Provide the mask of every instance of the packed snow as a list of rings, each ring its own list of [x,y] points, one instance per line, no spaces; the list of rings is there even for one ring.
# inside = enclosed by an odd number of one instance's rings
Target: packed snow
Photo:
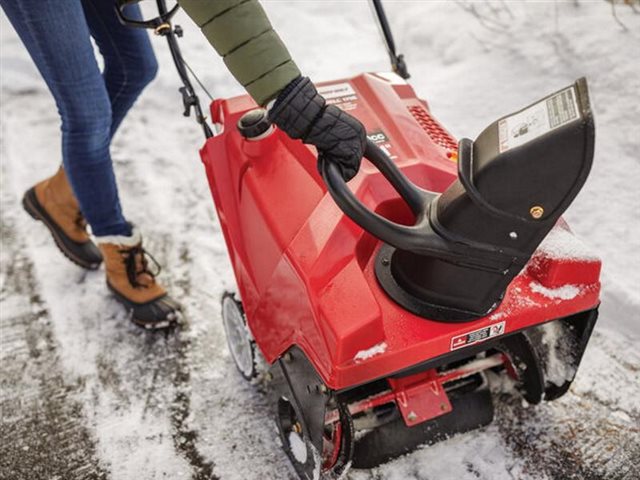
[[[59,124],[54,102],[3,13],[0,18],[0,128],[2,244],[0,277],[2,416],[0,478],[211,479],[238,480],[295,478],[274,428],[268,399],[259,388],[243,381],[235,370],[225,342],[220,313],[221,293],[234,289],[234,280],[198,153],[203,138],[192,118],[182,118],[177,76],[162,37],[152,38],[162,68],[158,77],[140,99],[114,141],[113,156],[125,212],[142,229],[149,249],[164,266],[162,279],[185,306],[187,325],[175,335],[155,335],[136,329],[105,289],[103,272],[82,272],[60,255],[43,226],[29,219],[18,203],[24,190],[56,169],[60,161]],[[573,82],[579,75],[588,77],[595,114],[597,136],[594,166],[586,185],[565,216],[574,233],[603,261],[601,317],[570,392],[560,400],[523,409],[517,399],[500,402],[492,425],[422,449],[371,471],[351,471],[350,480],[503,479],[585,478],[640,479],[640,358],[636,350],[640,334],[640,137],[638,133],[640,78],[640,15],[618,1],[612,17],[612,4],[603,0],[414,2],[386,1],[399,52],[405,54],[414,88],[454,136],[474,138],[487,124]],[[352,76],[364,71],[388,71],[388,59],[367,3],[362,1],[264,1],[272,21],[304,73],[316,81]],[[181,13],[176,17],[186,32],[181,44],[187,60],[216,98],[243,93],[193,24]],[[551,237],[542,245],[549,252],[562,251],[562,239]],[[582,249],[571,255],[593,255]]]

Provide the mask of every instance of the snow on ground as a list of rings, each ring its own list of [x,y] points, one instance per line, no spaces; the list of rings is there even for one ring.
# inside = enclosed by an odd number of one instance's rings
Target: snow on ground
[[[142,228],[149,248],[165,267],[162,278],[186,307],[189,325],[174,335],[150,335],[131,326],[115,301],[106,294],[102,272],[81,272],[58,253],[43,226],[30,220],[18,204],[23,190],[55,170],[60,158],[58,119],[53,101],[3,14],[0,21],[1,218],[2,234],[0,301],[2,329],[0,478],[223,479],[293,478],[292,471],[280,449],[265,396],[235,373],[224,339],[219,304],[222,291],[233,289],[234,281],[198,154],[200,130],[181,115],[176,76],[161,38],[152,40],[163,68],[123,126],[112,148],[126,214]],[[604,260],[602,316],[571,391],[557,402],[526,408],[510,398],[501,403],[491,426],[418,451],[370,472],[352,472],[351,479],[493,479],[584,478],[631,479],[640,477],[640,359],[638,355],[640,291],[640,130],[640,64],[635,58],[640,46],[640,16],[621,4],[616,11],[626,31],[611,18],[611,6],[604,1],[478,2],[386,2],[400,51],[406,55],[414,86],[454,135],[473,138],[488,123],[586,75],[590,83],[597,125],[596,159],[589,182],[565,217],[573,229]],[[388,69],[387,58],[366,2],[328,1],[284,2],[265,2],[269,14],[303,71],[317,81]],[[242,93],[210,48],[184,17],[179,18],[186,31],[183,46],[187,59],[217,97]]]

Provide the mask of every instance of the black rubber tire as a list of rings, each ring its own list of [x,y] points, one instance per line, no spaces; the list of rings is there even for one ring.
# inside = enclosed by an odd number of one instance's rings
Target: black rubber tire
[[[320,471],[321,467],[318,463],[319,458],[307,438],[307,434],[303,425],[303,431],[298,433],[300,436],[306,450],[304,454],[304,461],[301,460],[300,453],[296,455],[290,441],[290,435],[292,431],[292,425],[295,423],[301,424],[302,415],[297,406],[293,404],[290,400],[284,397],[280,397],[277,402],[276,409],[276,421],[283,449],[290,461],[300,480],[314,480]]]
[[[230,353],[237,370],[246,381],[251,381],[256,377],[258,373],[256,361],[256,345],[254,340],[248,335],[248,327],[246,321],[246,316],[241,302],[237,300],[234,294],[230,292],[225,292],[222,297],[221,302],[221,313],[223,325],[225,332],[225,336]],[[251,365],[245,371],[240,364],[233,351],[229,334],[225,322],[225,315],[224,310],[226,301],[232,302],[237,308],[239,314],[242,318],[244,323],[244,327],[247,331],[248,338],[244,339],[248,342],[248,347],[251,353]]]
[[[355,442],[354,435],[354,428],[352,418],[347,406],[339,402],[337,408],[339,412],[342,431],[342,441],[340,446],[340,450],[338,458],[335,464],[330,471],[322,471],[323,478],[330,480],[343,478],[346,471],[350,468],[353,455]]]

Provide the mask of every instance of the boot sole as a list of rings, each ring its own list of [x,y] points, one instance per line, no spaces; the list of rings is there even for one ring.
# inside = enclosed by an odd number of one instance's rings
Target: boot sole
[[[137,326],[152,331],[168,330],[175,327],[179,322],[179,312],[176,310],[172,312],[173,317],[155,321],[146,321],[136,317],[135,312],[135,307],[142,307],[162,300],[166,295],[163,296],[142,304],[133,302],[119,292],[107,281],[107,286],[116,300],[124,306],[127,310],[129,312],[131,321]]]
[[[87,270],[97,270],[100,266],[101,262],[94,263],[88,262],[80,258],[67,248],[63,239],[66,235],[53,220],[39,203],[35,194],[35,189],[31,187],[24,195],[22,201],[23,208],[32,218],[43,223],[51,233],[55,243],[59,250],[71,261],[75,264]]]

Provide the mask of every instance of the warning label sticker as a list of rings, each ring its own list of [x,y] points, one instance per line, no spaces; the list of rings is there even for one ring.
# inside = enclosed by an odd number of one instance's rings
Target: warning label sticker
[[[385,133],[381,130],[377,130],[367,134],[367,138],[374,143],[386,153],[389,158],[393,160],[397,158],[397,157],[394,153],[393,147],[389,139]]]
[[[454,350],[472,345],[500,335],[504,334],[505,330],[505,320],[474,331],[460,335],[454,336],[451,340],[451,345],[450,349]]]
[[[326,85],[318,88],[318,92],[325,98],[328,105],[335,105],[339,107],[343,110],[351,110],[356,108],[357,94],[349,83],[344,82],[336,84]]]
[[[579,114],[576,95],[574,87],[570,87],[533,105],[522,111],[499,121],[499,149],[500,153],[521,145],[546,133],[578,118]]]

